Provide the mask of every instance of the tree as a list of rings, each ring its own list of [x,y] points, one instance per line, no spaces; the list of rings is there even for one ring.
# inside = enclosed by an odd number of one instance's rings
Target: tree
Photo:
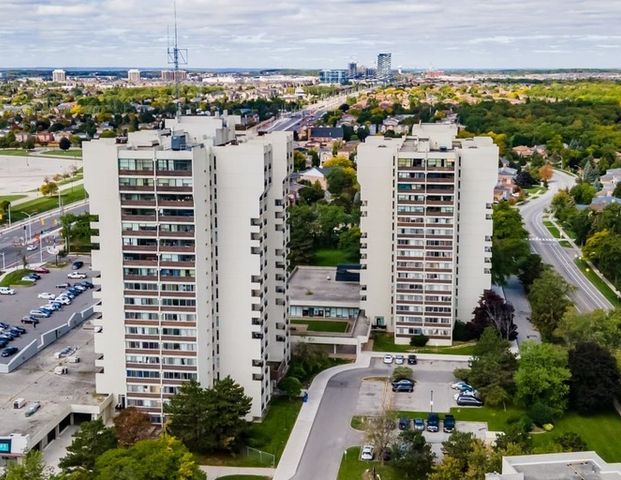
[[[302,388],[302,384],[298,378],[292,376],[288,376],[281,380],[278,386],[280,390],[286,393],[286,395],[290,398],[299,396]]]
[[[575,211],[575,202],[573,198],[567,190],[559,190],[554,196],[551,203],[551,208],[555,216],[560,222],[564,222],[568,220]]]
[[[289,264],[291,269],[298,265],[307,265],[311,263],[313,256],[314,244],[312,226],[315,222],[316,216],[314,211],[310,206],[303,204],[289,206],[289,216],[288,220],[290,229],[289,252]]]
[[[413,372],[411,368],[403,366],[396,366],[393,370],[391,377],[391,381],[396,381],[404,379],[413,380]]]
[[[531,406],[539,402],[553,410],[556,415],[560,415],[567,409],[567,399],[569,388],[567,382],[570,378],[571,374],[567,366],[567,352],[559,346],[547,343],[538,344],[531,341],[526,341],[521,344],[519,366],[515,375],[516,391],[516,398],[527,407]]]
[[[298,192],[299,197],[307,204],[310,205],[324,198],[325,192],[317,180],[313,185],[307,186],[302,187]]]
[[[59,141],[59,148],[62,150],[68,150],[71,146],[71,141],[66,137],[62,137]]]
[[[607,230],[614,234],[621,235],[621,204],[609,204],[594,218],[594,229],[597,231]]]
[[[531,253],[520,266],[520,271],[518,276],[527,294],[529,292],[533,282],[543,273],[545,266],[540,256],[535,253]]]
[[[530,173],[527,170],[523,170],[517,174],[514,180],[517,185],[522,188],[529,188],[533,186],[536,182]]]
[[[548,181],[552,178],[554,171],[552,165],[549,163],[547,163],[540,168],[539,168],[538,172],[541,179],[542,180],[547,182]]]
[[[300,171],[306,169],[307,163],[306,165],[307,159],[306,155],[303,152],[296,150],[294,152],[294,170],[296,171]]]
[[[206,475],[201,470],[192,455],[180,441],[172,437],[164,436],[157,439],[143,440],[128,448],[121,448],[109,450],[99,457],[96,463],[94,480],[206,480]]]
[[[413,335],[410,339],[410,346],[417,347],[423,347],[428,343],[429,339],[430,338],[423,334],[416,334],[418,335]]]
[[[591,342],[579,342],[569,353],[568,367],[571,372],[569,397],[570,405],[582,414],[592,414],[598,411],[611,409],[614,400],[621,392],[621,376],[615,359],[606,348]]]
[[[116,448],[117,444],[117,439],[113,429],[105,427],[103,421],[100,417],[99,419],[82,423],[79,430],[74,435],[72,443],[67,449],[67,455],[60,460],[59,464],[60,468],[66,471],[71,471],[75,469],[91,472],[94,470],[96,460],[101,455],[108,450]]]
[[[333,195],[340,195],[346,190],[354,188],[356,180],[355,170],[338,166],[333,168],[327,173],[328,189]]]
[[[621,182],[618,182],[613,192],[613,196],[617,198],[621,198]]]
[[[563,340],[566,345],[571,348],[581,342],[588,342],[595,343],[605,348],[613,351],[621,348],[621,337],[619,333],[621,330],[621,309],[618,308],[610,312],[600,309],[590,312],[580,313],[574,308],[570,308],[563,317],[554,335]]]
[[[528,232],[524,229],[519,211],[513,208],[505,200],[494,206],[493,217],[492,258],[492,279],[494,283],[500,284],[504,284],[509,276],[518,273],[521,265],[530,254],[530,249],[528,241]]]
[[[573,291],[574,287],[569,284],[559,275],[550,269],[546,269],[533,283],[528,294],[528,298],[531,305],[531,320],[542,336],[544,340],[549,341],[553,338],[553,334],[567,309],[571,304],[568,295]]]
[[[314,167],[318,167],[320,164],[320,158],[317,151],[313,149],[312,148],[309,152],[311,156],[311,165]]]
[[[379,459],[383,464],[383,453],[393,441],[395,437],[395,428],[396,414],[391,411],[385,410],[378,416],[369,417],[365,425],[365,439],[374,446]]]
[[[569,192],[573,198],[576,204],[589,205],[596,194],[596,189],[590,183],[582,182],[571,188]]]
[[[2,476],[1,475],[2,480],[45,480],[49,478],[45,473],[45,465],[43,461],[43,456],[41,452],[36,450],[30,450],[21,463],[14,462],[8,463],[6,470]]]
[[[120,446],[127,447],[132,445],[139,441],[151,437],[153,432],[153,428],[148,415],[134,407],[131,407],[123,409],[120,414],[113,419],[114,426],[114,430]]]
[[[54,182],[50,181],[42,184],[39,189],[42,195],[46,196],[50,196],[56,194],[58,191],[58,185]]]
[[[350,260],[356,262],[360,260],[360,244],[361,232],[359,226],[353,226],[350,228],[342,231],[339,236],[338,248],[343,251]]]
[[[392,463],[395,469],[399,471],[399,477],[408,480],[415,480],[424,479],[431,472],[433,464],[434,456],[430,446],[426,441],[421,432],[409,430],[399,433],[399,439],[391,449],[393,453]]]
[[[473,333],[478,338],[486,327],[491,326],[496,329],[500,336],[505,339],[514,340],[517,336],[517,327],[514,322],[514,307],[497,294],[492,290],[485,290],[473,312],[473,318],[469,325]]]
[[[621,235],[616,234],[606,230],[602,230],[591,236],[587,241],[583,249],[583,254],[596,265],[609,280],[617,286],[621,285]]]
[[[168,428],[171,433],[176,436],[191,450],[200,451],[232,450],[247,429],[248,425],[244,418],[250,410],[252,399],[244,394],[244,389],[228,376],[222,380],[215,382],[212,389],[204,389],[195,381],[189,382],[180,387],[179,393],[171,398],[165,407],[165,411],[170,417]]]
[[[575,214],[569,216],[568,221],[569,224],[576,237],[575,240],[576,244],[583,246],[586,242],[593,227],[593,213],[591,209],[584,209],[579,211]]]
[[[575,432],[565,432],[556,438],[556,442],[561,446],[563,452],[576,452],[587,451],[588,449],[586,442]]]

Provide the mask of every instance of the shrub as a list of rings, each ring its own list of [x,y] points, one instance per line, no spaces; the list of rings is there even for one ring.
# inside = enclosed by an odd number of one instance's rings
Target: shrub
[[[453,341],[468,341],[472,340],[476,337],[471,330],[467,326],[467,324],[459,320],[456,319],[453,331]]]
[[[411,368],[402,366],[399,366],[394,368],[391,378],[392,378],[392,381],[397,381],[403,379],[407,379],[412,380],[413,374],[413,372]]]
[[[556,438],[556,442],[562,447],[563,451],[576,452],[584,451],[588,450],[587,444],[577,433],[573,432],[566,432]]]
[[[466,368],[460,368],[454,370],[453,374],[457,379],[462,380],[468,383],[471,370]]]
[[[298,378],[292,376],[288,376],[281,380],[278,386],[280,390],[281,390],[290,398],[299,396],[302,388],[302,384]]]
[[[554,409],[548,406],[541,402],[537,402],[532,405],[528,411],[528,416],[532,419],[533,423],[540,427],[546,424],[550,423],[554,420],[556,413]]]
[[[429,339],[428,337],[422,334],[418,335],[414,335],[410,340],[410,345],[414,347],[424,347],[427,343]]]
[[[518,428],[525,432],[529,432],[532,430],[533,422],[533,420],[527,415],[521,416],[516,425]]]

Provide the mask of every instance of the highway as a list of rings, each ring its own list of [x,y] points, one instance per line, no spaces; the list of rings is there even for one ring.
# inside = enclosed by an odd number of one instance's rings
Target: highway
[[[574,262],[575,257],[582,255],[578,248],[564,248],[551,235],[543,223],[544,212],[549,206],[554,195],[557,191],[574,185],[575,178],[563,172],[555,171],[547,192],[535,199],[528,202],[519,208],[523,218],[525,227],[529,231],[531,248],[542,257],[543,261],[551,266],[571,284],[577,287],[571,296],[578,312],[586,312],[598,309],[613,309],[612,305],[582,273]]]
[[[61,214],[60,208],[38,215],[34,216],[28,221],[15,223],[10,227],[0,229],[0,266],[3,270],[22,264],[22,258],[25,254],[29,263],[43,262],[55,259],[55,255],[48,252],[47,248],[62,243],[60,232],[59,218]],[[82,201],[63,207],[63,213],[80,214],[88,210],[88,201]],[[29,238],[42,233],[40,242],[44,245],[41,253],[38,244],[36,250],[27,252],[26,248]]]

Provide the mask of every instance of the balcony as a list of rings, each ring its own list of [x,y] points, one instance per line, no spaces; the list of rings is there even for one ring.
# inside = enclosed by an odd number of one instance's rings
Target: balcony
[[[156,172],[157,176],[164,177],[191,177],[192,175],[192,170],[157,170]]]
[[[119,191],[122,192],[153,192],[154,190],[154,186],[150,185],[119,185]]]
[[[160,251],[163,252],[185,253],[192,253],[196,250],[194,246],[176,246],[164,245],[160,245]]]
[[[183,223],[193,223],[194,221],[194,215],[190,216],[170,215],[159,215],[158,219],[160,222]]]
[[[194,204],[195,203],[191,200],[178,200],[180,201],[172,200],[159,200],[158,202],[158,206],[163,207],[177,207],[181,208],[185,207],[189,208],[193,208]]]
[[[155,207],[156,203],[155,204],[155,200],[131,200],[121,199],[121,206],[124,207]]]
[[[195,281],[195,277],[183,276],[168,276],[162,275],[159,279],[163,282],[169,282],[173,283],[177,282],[184,283],[194,283]]]
[[[153,245],[123,245],[122,250],[125,252],[152,252],[157,251],[157,244]]]
[[[157,267],[157,260],[147,260],[127,259],[123,259],[123,265],[129,267],[133,266],[146,267]]]
[[[134,170],[124,169],[119,169],[118,174],[119,172],[119,176],[153,176],[153,170],[152,168],[150,169],[138,169]]]
[[[181,237],[185,238],[190,237],[194,237],[195,232],[191,231],[160,231],[158,235],[162,238],[176,238]]]
[[[156,220],[156,216],[155,214],[151,215],[139,215],[123,214],[121,217],[122,221],[137,222],[145,222],[143,221],[155,222]]]
[[[159,266],[166,267],[180,268],[184,268],[188,267],[191,268],[195,267],[195,262],[193,261],[161,261]]]
[[[157,188],[157,193],[192,193],[192,187],[190,186],[176,186],[158,185]]]
[[[134,237],[143,237],[148,238],[157,237],[157,231],[155,230],[123,230],[122,233],[123,236]]]

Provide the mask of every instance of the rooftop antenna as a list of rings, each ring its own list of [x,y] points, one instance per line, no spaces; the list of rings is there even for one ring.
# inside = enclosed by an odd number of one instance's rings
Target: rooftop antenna
[[[176,0],[173,1],[174,12],[174,32],[173,45],[170,45],[170,38],[167,51],[168,55],[168,64],[174,66],[175,93],[177,104],[177,117],[180,117],[181,110],[179,86],[180,80],[179,65],[187,65],[188,50],[178,48],[177,14],[176,4]]]

